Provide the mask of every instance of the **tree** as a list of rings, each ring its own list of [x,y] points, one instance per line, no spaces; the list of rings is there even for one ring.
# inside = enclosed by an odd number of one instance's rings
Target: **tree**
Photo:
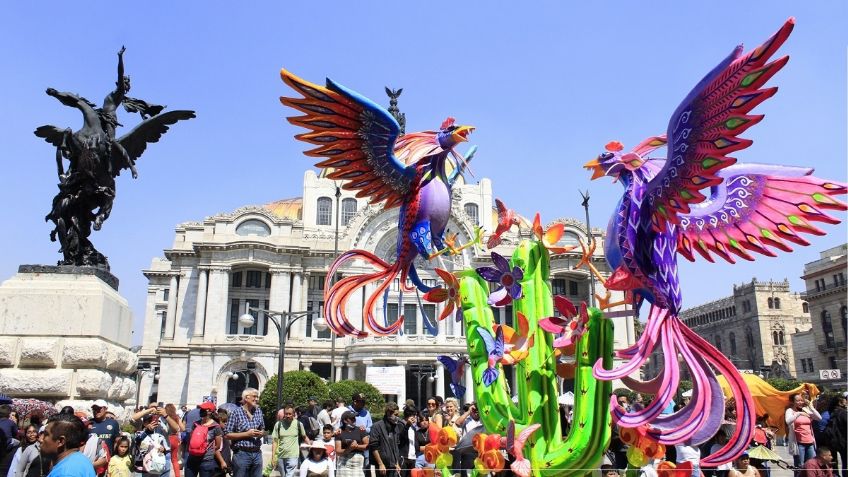
[[[802,384],[798,381],[794,380],[779,378],[769,378],[764,380],[770,385],[776,389],[782,391],[789,391],[796,388]]]
[[[329,388],[323,379],[315,373],[308,371],[290,371],[284,373],[282,405],[290,403],[296,406],[305,405],[310,397],[315,398],[319,403],[329,398]],[[266,429],[271,429],[276,419],[277,376],[275,375],[269,379],[260,395],[259,404],[265,418]]]
[[[350,380],[337,381],[329,385],[329,394],[332,399],[342,398],[348,405],[351,405],[351,396],[356,393],[363,393],[366,397],[366,406],[375,421],[383,417],[385,405],[385,400],[381,393],[372,385],[366,382]]]

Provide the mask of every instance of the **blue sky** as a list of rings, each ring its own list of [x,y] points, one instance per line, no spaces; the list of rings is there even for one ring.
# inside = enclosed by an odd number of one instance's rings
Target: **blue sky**
[[[796,29],[780,52],[792,56],[789,64],[768,83],[781,87],[777,95],[754,110],[767,118],[745,134],[755,145],[735,155],[740,161],[815,166],[819,177],[846,179],[846,56],[848,9],[845,2],[418,2],[148,2],[133,5],[101,1],[88,3],[14,2],[3,9],[0,51],[6,65],[0,83],[4,116],[0,130],[4,167],[0,182],[6,232],[0,235],[0,278],[12,277],[21,263],[54,263],[59,245],[48,241],[49,225],[43,221],[56,190],[54,150],[31,133],[39,124],[80,127],[81,115],[44,94],[46,87],[75,92],[99,103],[114,84],[117,49],[126,44],[125,66],[133,81],[131,95],[174,108],[197,110],[198,118],[176,126],[138,162],[139,180],[121,174],[113,215],[92,241],[108,258],[141,328],[147,284],[140,271],[172,244],[174,225],[244,206],[300,195],[302,172],[311,165],[284,116],[291,114],[276,99],[290,92],[277,75],[281,66],[319,84],[327,76],[385,105],[384,86],[405,88],[399,105],[406,114],[408,131],[436,128],[447,115],[478,128],[471,140],[480,147],[473,163],[475,175],[492,178],[496,195],[526,216],[538,210],[546,220],[567,216],[582,218],[578,188],[591,190],[593,225],[604,225],[622,189],[606,180],[592,182],[581,166],[614,138],[630,147],[646,136],[664,132],[671,112],[697,81],[741,42],[751,49],[772,34],[790,16],[797,17]],[[846,241],[844,225],[824,227],[831,234],[792,254],[735,265],[682,263],[685,304],[693,305],[731,293],[732,284],[758,278],[790,279],[793,290],[802,290],[802,264],[817,258],[819,251]],[[120,119],[130,127],[137,120],[124,113]]]

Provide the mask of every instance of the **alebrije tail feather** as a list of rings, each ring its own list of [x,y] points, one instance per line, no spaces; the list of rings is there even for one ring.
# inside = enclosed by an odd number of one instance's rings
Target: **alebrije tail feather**
[[[357,290],[371,283],[382,281],[375,290],[368,295],[362,311],[363,315],[363,324],[373,333],[379,335],[386,335],[395,333],[403,324],[403,316],[390,325],[381,325],[376,319],[373,312],[376,302],[382,294],[391,284],[393,279],[403,268],[397,263],[391,265],[370,252],[363,250],[352,250],[344,253],[335,260],[329,270],[325,284],[325,317],[330,328],[334,333],[341,336],[354,335],[361,338],[368,336],[368,332],[360,330],[351,324],[346,313],[347,302]],[[347,277],[330,286],[330,280],[344,263],[355,259],[364,260],[377,269],[376,272]]]

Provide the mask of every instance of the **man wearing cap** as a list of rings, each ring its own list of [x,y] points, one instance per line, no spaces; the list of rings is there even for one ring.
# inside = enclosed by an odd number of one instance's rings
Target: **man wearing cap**
[[[254,388],[246,388],[242,393],[242,406],[233,410],[228,419],[225,429],[225,438],[232,442],[231,447],[233,454],[232,460],[234,469],[233,477],[261,477],[263,469],[261,446],[264,435],[264,420],[262,412],[258,405],[259,391]]]
[[[107,416],[108,410],[108,405],[103,399],[99,399],[93,402],[91,407],[93,418],[91,424],[91,433],[95,434],[106,443],[111,451],[114,447],[114,441],[120,433],[120,426],[117,421]]]

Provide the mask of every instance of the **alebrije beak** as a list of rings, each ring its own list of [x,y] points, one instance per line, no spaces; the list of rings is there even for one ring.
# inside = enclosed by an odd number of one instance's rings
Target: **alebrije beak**
[[[584,168],[593,172],[591,180],[594,180],[604,176],[605,172],[601,166],[598,158],[594,158],[596,159],[591,160],[584,164]]]

